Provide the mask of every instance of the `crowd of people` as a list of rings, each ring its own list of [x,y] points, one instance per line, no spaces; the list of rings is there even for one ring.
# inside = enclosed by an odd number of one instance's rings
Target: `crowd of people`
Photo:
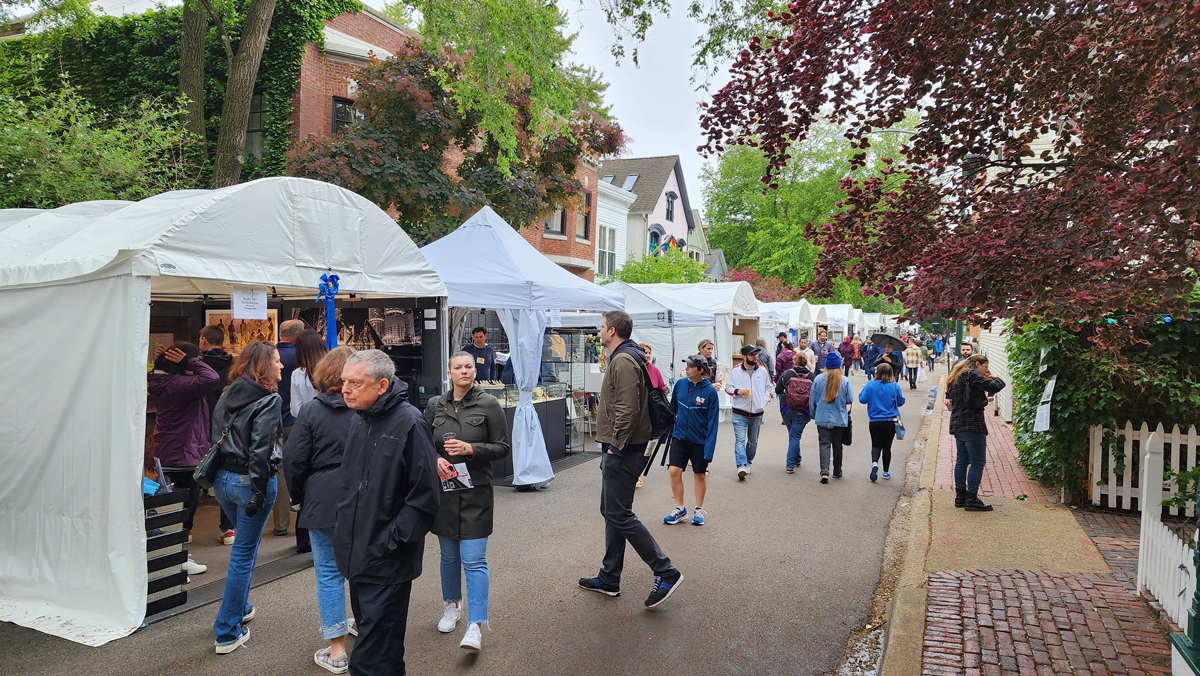
[[[211,483],[221,512],[222,540],[232,545],[221,604],[214,623],[215,653],[227,655],[246,643],[256,611],[249,598],[261,537],[270,518],[276,534],[286,534],[295,511],[297,531],[308,535],[298,545],[312,550],[321,636],[330,643],[313,655],[316,664],[334,673],[404,674],[404,642],[412,580],[421,574],[425,535],[431,531],[439,539],[444,606],[437,627],[445,634],[453,631],[465,612],[468,622],[460,646],[479,651],[488,617],[487,541],[492,531],[491,463],[510,454],[509,432],[499,402],[476,385],[476,356],[457,351],[449,361],[451,389],[422,412],[410,403],[407,385],[396,379],[393,360],[380,350],[326,349],[319,335],[295,320],[280,325],[280,343],[250,342],[235,358],[223,351],[224,334],[218,325],[203,328],[200,347],[182,341],[159,349],[147,384],[157,410],[152,452],[177,488],[185,490],[188,539],[201,491],[197,467],[212,467]],[[443,490],[453,478],[468,476],[471,490]],[[183,569],[198,575],[206,568],[190,559]],[[346,634],[358,636],[352,653],[346,650]],[[347,581],[352,614],[346,613]]]
[[[481,374],[494,374],[494,356],[483,329],[476,329],[474,345],[449,357],[448,391],[417,410],[389,355],[377,350],[326,349],[320,335],[293,319],[280,325],[278,343],[252,342],[235,357],[224,351],[221,326],[205,326],[198,346],[182,341],[158,349],[147,387],[157,406],[152,450],[165,478],[186,492],[184,527],[189,539],[204,477],[211,481],[221,513],[221,540],[232,547],[222,600],[214,624],[216,654],[229,654],[247,642],[256,609],[250,602],[251,581],[262,535],[270,518],[276,535],[286,534],[295,512],[299,548],[312,550],[321,636],[330,643],[314,654],[314,663],[334,673],[403,674],[405,636],[412,583],[421,574],[425,534],[438,537],[443,605],[436,629],[451,634],[466,617],[460,647],[478,652],[488,620],[489,578],[487,543],[493,532],[492,464],[511,453],[509,432],[500,403],[475,383]],[[656,608],[678,590],[685,579],[632,509],[653,441],[665,442],[673,507],[663,523],[704,525],[707,476],[716,451],[722,390],[732,399],[733,457],[739,482],[751,474],[765,411],[775,397],[789,437],[784,470],[791,475],[801,463],[800,439],[810,422],[817,427],[821,484],[843,477],[843,449],[853,435],[850,414],[855,399],[867,407],[871,445],[870,481],[891,478],[892,447],[905,403],[901,380],[916,388],[915,370],[936,357],[940,338],[931,339],[932,351],[914,337],[902,352],[851,336],[834,346],[823,329],[812,344],[802,337],[795,346],[782,333],[773,354],[762,339],[741,349],[741,363],[727,369],[715,359],[712,340],[701,341],[671,387],[652,361],[652,347],[632,341],[633,321],[627,313],[606,312],[598,336],[609,357],[598,397],[596,437],[601,446],[600,512],[605,522],[605,548],[598,573],[578,580],[581,588],[611,597],[620,596],[626,544],[631,545],[654,577],[644,606]],[[992,509],[977,497],[986,454],[985,406],[1006,385],[987,370],[988,360],[966,342],[948,378],[945,402],[958,449],[955,504],[972,512]],[[683,475],[692,466],[694,507],[688,519]],[[869,380],[854,396],[850,374],[865,373]],[[183,569],[198,575],[205,567],[189,559]],[[357,635],[353,651],[347,651],[346,635]],[[346,612],[346,584],[352,613]]]

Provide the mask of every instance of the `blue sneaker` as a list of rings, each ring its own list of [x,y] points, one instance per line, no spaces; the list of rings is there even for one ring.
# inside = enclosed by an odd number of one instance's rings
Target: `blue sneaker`
[[[693,512],[692,524],[696,526],[700,526],[704,525],[705,521],[706,513],[702,508],[697,507]]]
[[[665,524],[672,525],[682,522],[686,517],[687,512],[685,507],[676,507],[670,514],[663,519]]]
[[[875,482],[878,477],[879,468],[877,463],[873,463],[870,474],[870,481]]]
[[[683,580],[683,576],[681,572],[675,571],[674,576],[664,577],[655,576],[655,583],[651,593],[644,603],[647,608],[653,608],[659,605],[669,598],[680,585]]]
[[[578,582],[579,587],[586,590],[603,594],[612,597],[616,597],[620,596],[620,592],[619,587],[606,585],[597,578],[580,578]]]
[[[891,480],[891,473],[886,471],[882,473],[882,478],[886,480]]]

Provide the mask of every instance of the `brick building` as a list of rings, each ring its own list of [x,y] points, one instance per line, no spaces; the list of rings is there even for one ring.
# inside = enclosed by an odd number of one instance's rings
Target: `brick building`
[[[580,204],[555,211],[541,221],[521,228],[520,233],[535,248],[563,268],[588,281],[594,281],[596,272],[596,243],[597,165],[581,161],[576,176],[584,188]]]
[[[354,73],[373,58],[386,59],[410,38],[418,35],[365,4],[361,12],[343,14],[325,22],[325,54],[321,52],[315,43],[308,44],[302,61],[298,87],[293,97],[292,132],[296,140],[311,134],[328,135],[355,121],[353,106],[357,96],[354,85]]]

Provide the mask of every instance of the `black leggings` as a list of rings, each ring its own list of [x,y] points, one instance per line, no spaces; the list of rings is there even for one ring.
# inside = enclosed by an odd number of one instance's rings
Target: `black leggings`
[[[870,421],[869,426],[871,441],[871,450],[872,462],[878,462],[882,454],[882,468],[884,472],[890,471],[891,453],[892,444],[895,437],[895,423],[892,419],[883,421]]]

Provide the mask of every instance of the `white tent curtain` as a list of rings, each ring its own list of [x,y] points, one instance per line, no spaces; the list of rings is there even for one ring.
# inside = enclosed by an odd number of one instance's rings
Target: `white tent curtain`
[[[14,383],[43,383],[34,396],[0,396],[0,455],[4,469],[0,476],[0,593],[0,619],[94,647],[128,635],[139,627],[144,617],[147,591],[146,544],[141,497],[149,326],[150,279],[125,275],[78,283],[21,289],[0,289],[0,370]],[[78,332],[64,333],[64,321],[88,334],[86,346],[79,344]]]
[[[537,385],[540,371],[544,332],[546,327],[546,313],[541,311],[499,309],[497,314],[509,339],[510,359],[513,364],[514,381],[520,391],[519,403],[514,415],[512,447],[515,485],[532,485],[548,482],[554,477],[539,419],[533,404],[533,389]]]

